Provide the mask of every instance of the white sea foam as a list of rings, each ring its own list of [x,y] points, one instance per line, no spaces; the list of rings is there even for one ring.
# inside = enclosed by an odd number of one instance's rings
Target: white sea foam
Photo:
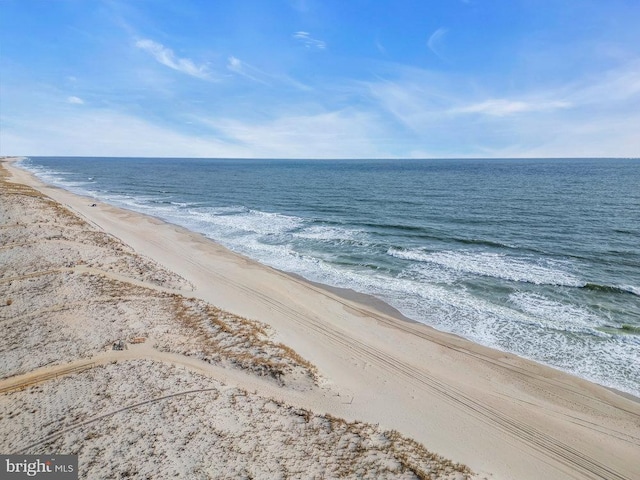
[[[304,223],[303,218],[275,213],[264,212],[248,209],[244,211],[231,214],[215,208],[205,208],[203,209],[191,209],[187,210],[188,214],[217,227],[222,227],[234,230],[262,235],[279,235],[300,228]]]
[[[640,287],[638,287],[630,285],[621,285],[619,288],[622,290],[626,291],[633,294],[637,296],[640,296]]]
[[[31,164],[25,161],[20,161],[18,166],[32,173],[46,183],[57,186],[82,195],[93,196],[88,188],[88,186],[95,183],[94,179],[82,180],[74,180],[67,178],[74,174],[72,173],[63,171],[46,169],[46,168]]]
[[[595,328],[606,324],[606,321],[592,312],[582,307],[574,305],[557,302],[549,299],[541,295],[522,292],[515,292],[509,296],[510,302],[522,311],[533,316],[540,324],[557,330],[570,331],[584,331],[586,328],[590,334],[597,335],[604,335]]]
[[[529,299],[531,313],[493,303],[467,293],[464,289],[449,288],[426,284],[417,285],[407,281],[399,286],[401,290],[385,295],[386,300],[409,317],[419,319],[439,329],[455,333],[482,344],[551,365],[592,381],[624,390],[637,395],[640,391],[640,364],[636,361],[640,356],[640,339],[630,335],[612,336],[593,329],[581,309],[562,308],[557,304],[550,303],[551,309],[563,313],[563,318],[552,320],[552,312],[542,311],[544,303]],[[569,319],[572,314],[581,315],[580,319]]]
[[[437,284],[453,284],[459,280],[460,276],[454,272],[439,265],[426,263],[415,263],[404,269],[400,274],[400,278],[405,278],[417,280],[423,282],[427,282]]]
[[[429,252],[419,249],[406,249],[390,248],[387,253],[394,257],[403,259],[436,264],[455,272],[490,277],[512,281],[537,284],[573,286],[580,286],[585,283],[567,271],[567,264],[560,262],[535,258],[508,256],[504,254],[468,250]]]
[[[342,227],[337,227],[321,225],[312,225],[296,233],[295,236],[299,238],[323,241],[331,242],[352,241],[357,241],[362,240],[365,235],[364,231]]]

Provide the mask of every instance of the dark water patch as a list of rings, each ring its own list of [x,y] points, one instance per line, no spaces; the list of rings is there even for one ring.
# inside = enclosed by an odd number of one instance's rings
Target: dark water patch
[[[605,333],[614,334],[639,335],[640,335],[640,326],[637,326],[628,324],[624,324],[618,327],[610,325],[601,326],[596,329]]]
[[[462,244],[467,245],[474,245],[491,247],[501,249],[518,249],[518,247],[490,240],[479,239],[457,238],[453,238],[452,241]]]
[[[632,231],[633,230],[621,229],[614,229],[613,232],[619,234],[628,235],[632,236],[637,237],[639,233],[638,230]]]
[[[608,285],[604,285],[593,283],[588,283],[579,288],[592,291],[615,294],[631,295],[640,296],[640,293],[633,290],[632,287],[620,287]]]
[[[635,326],[627,324],[623,324],[620,328],[620,330],[626,333],[639,334],[640,334],[640,326]]]
[[[399,232],[425,232],[425,227],[409,225],[396,224],[382,223],[365,222],[356,224],[359,226],[377,229],[389,230]]]

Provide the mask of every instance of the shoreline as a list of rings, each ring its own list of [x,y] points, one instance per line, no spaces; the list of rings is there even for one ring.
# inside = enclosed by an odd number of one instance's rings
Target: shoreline
[[[640,433],[636,418],[640,416],[639,399],[514,355],[488,348],[409,319],[376,297],[312,282],[296,275],[270,268],[228,250],[202,235],[152,217],[100,203],[97,208],[89,207],[83,197],[43,183],[28,172],[6,162],[14,180],[30,185],[134,248],[137,252],[154,260],[196,285],[195,295],[231,312],[267,323],[275,330],[278,339],[318,366],[327,383],[341,396],[352,399],[344,417],[380,423],[416,438],[434,451],[467,464],[475,471],[496,473],[494,478],[538,478],[542,468],[551,477],[569,471],[589,477],[572,461],[562,460],[546,441],[547,436],[557,439],[572,450],[583,451],[597,463],[605,462],[609,452],[600,451],[602,441],[608,442],[615,458],[622,459],[639,444],[615,439],[617,434],[638,439]],[[617,433],[613,435],[588,429],[587,424],[606,426],[612,419]],[[621,469],[633,473],[637,467],[629,457],[628,464],[621,460]],[[190,249],[192,254],[172,251],[175,244]],[[523,433],[528,427],[534,427],[538,441]],[[456,430],[473,432],[461,440]],[[187,266],[188,261],[205,264]],[[331,345],[317,345],[318,340]],[[557,399],[548,398],[550,391]]]
[[[315,282],[295,273],[279,270],[277,270],[297,280],[304,282],[331,293],[347,301],[358,303],[366,307],[405,322],[412,324],[420,325],[437,331],[486,348],[491,348],[472,341],[462,336],[440,330],[411,318],[405,315],[393,306],[373,295],[360,292],[349,288],[335,287],[331,285]],[[558,368],[545,364],[501,350],[493,349],[499,352],[508,353],[524,360],[529,361],[547,367],[607,389],[617,395],[640,404],[640,397],[624,391],[615,388],[600,384],[564,371]]]
[[[229,313],[190,295],[194,286],[149,258],[144,258],[113,236],[80,218],[64,206],[23,183],[9,182],[7,169],[0,164],[0,229],[2,234],[0,284],[0,318],[4,328],[0,374],[0,451],[26,454],[77,453],[80,478],[136,477],[155,478],[196,478],[208,471],[208,477],[279,478],[298,476],[321,478],[406,478],[412,474],[439,480],[471,480],[477,478],[468,467],[444,458],[398,432],[320,412],[326,410],[338,413],[341,402],[326,399],[332,389],[320,386],[316,368],[286,345],[276,342],[265,324]]]
[[[409,323],[422,325],[428,328],[435,328],[406,316],[396,308],[383,300],[371,294],[364,293],[350,288],[338,287],[310,280],[296,273],[277,269],[276,270],[298,281],[301,281],[318,288],[322,289],[343,299],[348,302],[355,302],[380,313]],[[456,335],[448,333],[450,335],[456,336]],[[461,336],[456,337],[463,338]]]
[[[111,204],[97,198],[73,192],[62,187],[46,183],[33,173],[18,166],[18,168],[36,181],[49,188],[57,189],[67,192],[72,195],[109,206],[116,209],[120,209],[184,230],[214,244],[219,248],[226,250],[229,254],[237,256],[249,262],[254,262],[264,268],[272,269],[295,280],[323,290],[348,302],[355,302],[367,308],[401,321],[417,324],[445,335],[460,339],[481,347],[514,356],[563,373],[604,388],[627,399],[640,403],[640,396],[617,388],[601,384],[589,379],[561,369],[553,365],[545,363],[507,351],[475,342],[461,335],[442,330],[408,316],[392,305],[372,294],[361,292],[351,288],[339,287],[308,279],[299,274],[263,264],[252,258],[228,248],[202,233],[187,228],[154,215]],[[12,165],[29,157],[15,157],[8,160]]]

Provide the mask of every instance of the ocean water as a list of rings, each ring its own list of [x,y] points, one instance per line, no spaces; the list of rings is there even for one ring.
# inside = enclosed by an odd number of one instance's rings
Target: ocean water
[[[149,214],[201,233],[231,249],[269,265],[323,283],[375,295],[413,319],[488,346],[520,355],[617,389],[640,396],[640,159],[418,160],[271,160],[31,157],[21,165],[49,183],[126,208]]]

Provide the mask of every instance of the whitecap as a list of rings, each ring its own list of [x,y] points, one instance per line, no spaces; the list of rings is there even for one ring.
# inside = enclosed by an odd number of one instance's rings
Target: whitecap
[[[419,249],[406,249],[390,248],[387,253],[394,257],[402,259],[435,264],[446,268],[454,272],[491,277],[505,280],[543,285],[580,286],[584,283],[567,271],[568,264],[562,262],[534,257],[514,256],[497,253],[465,250],[429,252]]]
[[[575,332],[588,330],[588,333],[595,335],[603,334],[595,329],[606,324],[605,320],[587,309],[583,307],[555,301],[541,295],[533,293],[521,292],[514,292],[509,297],[509,301],[520,310],[535,317],[539,321],[541,325],[558,330]]]

